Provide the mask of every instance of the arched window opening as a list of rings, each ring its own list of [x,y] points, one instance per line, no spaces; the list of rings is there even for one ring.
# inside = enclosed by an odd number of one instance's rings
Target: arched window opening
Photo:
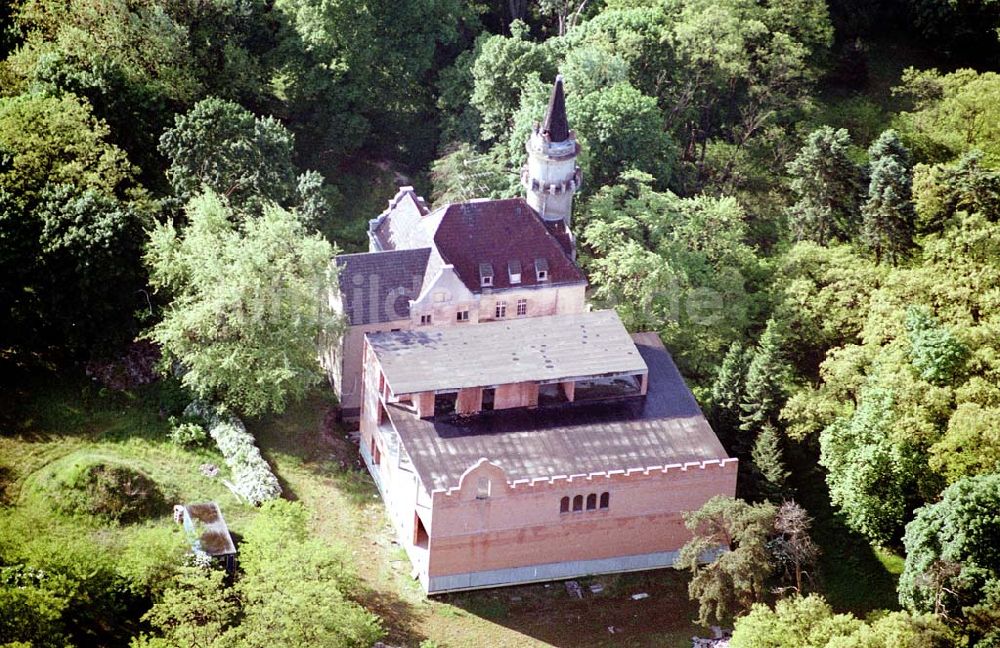
[[[588,511],[597,509],[597,494],[592,493],[587,496],[586,508]]]
[[[491,481],[489,478],[478,478],[477,487],[477,499],[488,499],[491,495]]]
[[[560,513],[568,513],[570,509],[570,499],[567,495],[561,498],[560,505]]]
[[[603,492],[600,497],[600,508],[605,509],[609,508],[609,492]]]
[[[573,500],[573,512],[579,512],[583,510],[583,495],[576,495]]]

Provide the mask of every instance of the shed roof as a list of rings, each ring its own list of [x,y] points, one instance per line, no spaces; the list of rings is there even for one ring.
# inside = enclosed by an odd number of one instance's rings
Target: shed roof
[[[368,339],[380,363],[388,384],[395,394],[409,394],[428,391],[487,386],[530,381],[534,382],[603,375],[646,373],[646,365],[616,313],[608,310],[574,314],[486,322],[475,325],[456,325],[440,328],[369,334]]]
[[[389,417],[423,484],[430,490],[457,487],[462,474],[482,457],[504,468],[509,480],[575,475],[727,458],[727,455],[665,348],[655,334],[635,335],[637,348],[649,369],[649,389],[646,396],[614,401],[566,404],[534,409],[498,410],[464,418],[422,419],[401,405],[388,405]]]
[[[220,508],[216,502],[208,502],[184,505],[184,526],[191,536],[196,547],[210,556],[218,556],[236,553],[236,549]]]
[[[419,295],[431,251],[428,247],[423,249],[399,250],[343,255],[336,257],[335,261],[340,270],[338,282],[346,316],[350,325],[362,325],[410,318],[409,300],[414,299]]]

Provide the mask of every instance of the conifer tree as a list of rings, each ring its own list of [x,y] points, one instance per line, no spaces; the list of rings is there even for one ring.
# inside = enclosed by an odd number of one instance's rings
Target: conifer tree
[[[786,482],[790,474],[786,468],[784,462],[779,434],[776,428],[772,424],[767,424],[760,430],[751,452],[751,458],[756,469],[757,477],[757,489],[760,494],[772,501],[779,499],[788,491]]]
[[[894,130],[887,130],[872,144],[869,150],[871,161],[868,197],[862,208],[862,244],[876,256],[876,263],[886,258],[894,265],[912,245],[915,216],[912,198],[912,165],[909,153]]]
[[[748,349],[738,342],[734,342],[728,350],[713,384],[711,399],[712,406],[711,410],[713,427],[727,450],[732,451],[738,434],[741,412],[741,405],[744,399],[747,372],[753,355],[752,349]]]
[[[745,433],[754,434],[769,424],[773,425],[776,420],[782,397],[782,378],[784,371],[781,347],[781,339],[775,320],[769,320],[748,368],[745,386],[744,398],[741,404],[740,429]],[[748,447],[753,444],[748,438],[742,445]]]
[[[794,236],[800,240],[811,240],[824,244],[836,239],[843,241],[850,240],[856,233],[861,190],[861,171],[848,155],[850,140],[847,130],[824,126],[809,135],[806,143],[794,160],[788,164],[787,169],[791,176],[790,186],[798,200],[787,210]]]

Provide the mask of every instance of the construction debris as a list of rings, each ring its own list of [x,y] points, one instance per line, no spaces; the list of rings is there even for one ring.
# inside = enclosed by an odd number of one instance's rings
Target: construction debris
[[[565,582],[565,587],[568,593],[572,596],[579,599],[583,599],[583,593],[582,589],[577,581],[571,581],[573,580]]]
[[[648,593],[643,592],[641,593],[634,594],[630,597],[634,600],[640,600],[645,599],[649,597]]]

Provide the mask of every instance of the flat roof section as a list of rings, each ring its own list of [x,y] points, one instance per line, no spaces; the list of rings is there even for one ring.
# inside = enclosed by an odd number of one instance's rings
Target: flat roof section
[[[380,363],[390,388],[396,395],[526,382],[535,382],[618,374],[640,374],[648,372],[646,364],[618,316],[613,310],[575,314],[505,320],[484,323],[371,334],[367,337]]]
[[[421,480],[429,490],[457,487],[462,474],[483,457],[503,467],[510,481],[516,480],[582,474],[729,458],[668,353],[655,334],[635,334],[637,347],[649,370],[648,395],[613,401],[583,402],[531,409],[515,409],[486,412],[462,419],[422,419],[404,407],[393,404],[388,406],[389,417]]]

